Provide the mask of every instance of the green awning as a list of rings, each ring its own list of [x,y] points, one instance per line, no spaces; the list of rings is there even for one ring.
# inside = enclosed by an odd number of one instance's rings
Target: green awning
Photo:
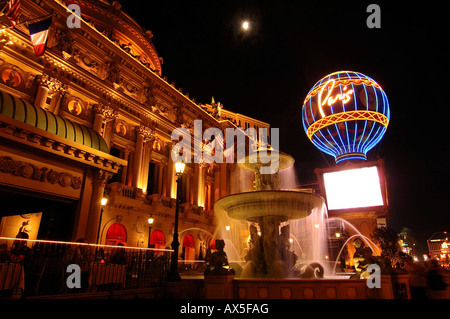
[[[100,134],[85,126],[78,124],[54,114],[53,113],[34,106],[28,102],[0,90],[0,114],[30,125],[72,141],[89,147],[109,154],[109,149],[107,144]]]

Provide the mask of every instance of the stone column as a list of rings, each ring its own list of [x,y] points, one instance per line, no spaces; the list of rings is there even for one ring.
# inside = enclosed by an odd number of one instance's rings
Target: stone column
[[[166,180],[167,184],[166,191],[166,196],[171,198],[175,198],[176,190],[175,192],[176,187],[174,187],[175,185],[175,176],[174,163],[170,154],[169,152],[168,160],[167,173]]]
[[[127,146],[128,156],[127,161],[128,159],[128,163],[126,175],[126,180],[125,184],[130,187],[132,186],[134,167],[133,169],[134,164],[135,150],[132,146]]]
[[[45,108],[47,97],[48,99],[49,88],[47,84],[41,81],[37,82],[39,83],[38,91],[36,97],[34,105],[39,108]]]
[[[152,150],[152,145],[153,139],[151,138],[146,140],[145,139],[144,145],[143,162],[141,172],[141,179],[139,183],[140,184],[142,189],[147,191],[148,185],[149,166],[151,158]]]
[[[219,199],[222,197],[221,194],[221,171],[218,163],[212,163],[213,174],[214,178],[214,186],[213,195],[215,199]]]
[[[93,130],[102,135],[102,125],[104,121],[104,116],[102,110],[101,111],[99,104],[95,105],[93,111],[94,109],[95,114],[94,119]]]
[[[223,163],[221,164],[220,165],[220,193],[219,198],[221,198],[227,195],[227,180],[228,170],[227,165],[229,164]]]
[[[206,187],[205,188],[205,210],[212,210],[213,208],[214,200],[213,185],[210,181],[206,181],[208,182],[205,182]]]
[[[200,187],[200,183],[202,171],[200,164],[194,163],[194,173],[193,180],[192,199],[192,203],[195,205],[199,205],[199,195],[201,190]]]
[[[157,163],[158,169],[158,173],[157,186],[156,193],[161,194],[163,194],[163,179],[164,167],[168,165],[165,163],[159,162]]]
[[[61,83],[57,88],[56,92],[53,95],[50,103],[49,110],[55,114],[56,115],[58,115],[62,99],[64,95],[68,88],[68,85],[64,84]]]
[[[133,166],[133,179],[132,186],[139,188],[140,171],[141,169],[142,161],[143,147],[144,139],[144,135],[137,129],[136,147],[134,155]]]
[[[207,174],[208,164],[204,163],[200,163],[202,164],[199,164],[199,171],[198,192],[198,201],[197,205],[202,206],[206,208],[206,197],[207,195],[205,190],[206,186],[206,178]]]
[[[100,134],[103,138],[104,137],[106,132],[104,129],[104,124],[105,124],[107,120],[113,119],[117,116],[117,112],[112,109],[111,107],[101,104],[96,104],[93,108],[95,115],[94,119],[93,130]]]
[[[190,169],[188,170],[185,169],[184,174],[183,174],[185,179],[184,179],[183,183],[186,184],[182,186],[184,186],[185,194],[185,203],[191,203],[192,196],[191,198],[192,190],[192,180],[193,174],[191,170]]]
[[[126,185],[127,177],[127,173],[128,165],[125,169],[125,166],[122,170],[120,178],[119,176],[120,180],[119,180],[122,184]],[[128,161],[129,159],[130,151],[129,149],[125,149],[123,152],[123,158]]]
[[[110,172],[105,171],[100,169],[95,171],[92,177],[92,186],[93,184],[90,206],[88,221],[86,239],[88,243],[96,243],[98,232],[99,226],[101,222],[100,219],[102,207],[101,204],[101,200],[104,194],[104,191],[107,181],[114,175]]]
[[[167,183],[168,165],[168,161],[163,161],[162,163],[161,161],[162,173],[161,178],[162,182],[161,187],[161,192],[160,194],[164,196],[167,196]]]
[[[142,174],[142,169],[144,157],[143,158],[144,148],[144,142],[154,136],[154,132],[149,128],[139,124],[136,128],[136,132],[137,136],[136,141],[136,147],[134,156],[133,169],[133,181],[132,186],[136,188],[142,188],[142,182],[141,184]]]
[[[41,108],[46,109],[46,102],[49,94],[55,94],[53,97],[48,109],[54,113],[56,108],[59,112],[59,105],[62,96],[61,91],[66,90],[67,86],[58,80],[47,75],[48,74],[43,74],[37,77],[37,81],[39,85],[37,94],[36,96],[34,106]]]

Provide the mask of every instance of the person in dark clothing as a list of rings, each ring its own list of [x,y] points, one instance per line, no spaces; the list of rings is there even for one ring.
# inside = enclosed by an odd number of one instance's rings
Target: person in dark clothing
[[[428,261],[428,269],[426,277],[427,281],[428,292],[431,299],[447,299],[446,291],[447,285],[445,281],[444,276],[442,272],[442,269],[436,259],[432,259]]]

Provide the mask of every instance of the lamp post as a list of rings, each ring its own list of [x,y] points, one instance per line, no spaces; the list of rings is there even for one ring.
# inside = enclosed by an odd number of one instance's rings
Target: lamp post
[[[149,228],[148,243],[148,248],[150,248],[151,242],[150,244],[151,237],[152,225],[154,221],[154,219],[150,216],[148,219]]]
[[[101,226],[103,211],[104,210],[104,206],[106,206],[108,199],[104,197],[101,200],[101,208],[99,222],[97,237],[96,244],[100,243],[99,242],[99,237]]]
[[[180,244],[178,238],[178,227],[179,211],[179,207],[181,184],[181,179],[185,166],[184,162],[175,162],[175,170],[177,178],[176,182],[177,184],[176,200],[175,217],[174,229],[173,240],[171,246],[173,250],[171,257],[171,262],[169,272],[167,276],[167,281],[180,281],[181,279],[178,273],[178,258],[179,246]]]

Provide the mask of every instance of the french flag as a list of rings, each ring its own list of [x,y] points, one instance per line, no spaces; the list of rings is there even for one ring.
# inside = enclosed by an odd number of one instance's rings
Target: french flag
[[[35,53],[36,56],[40,56],[44,54],[47,39],[50,26],[52,22],[52,17],[39,21],[35,23],[28,24],[31,41],[34,47]]]

